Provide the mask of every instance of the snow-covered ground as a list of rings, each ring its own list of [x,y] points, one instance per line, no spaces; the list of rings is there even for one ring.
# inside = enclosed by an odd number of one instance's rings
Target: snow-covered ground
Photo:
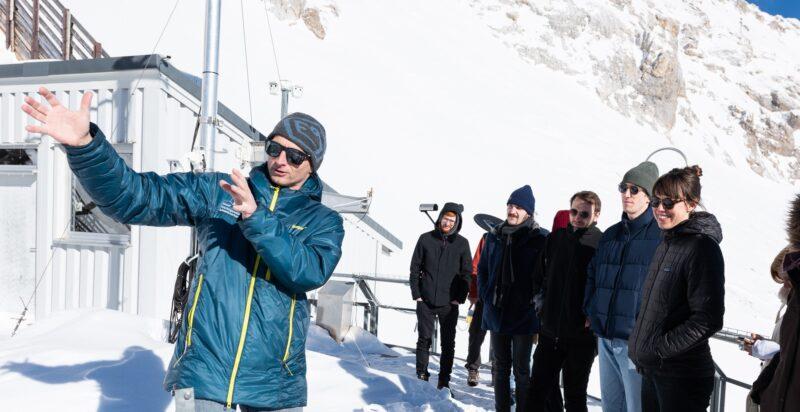
[[[114,311],[95,310],[66,312],[22,329],[18,336],[8,340],[4,327],[0,349],[0,397],[3,401],[3,410],[116,411],[154,411],[175,410],[171,396],[160,387],[172,352],[172,345],[164,343],[164,329],[161,321],[137,317]],[[421,382],[414,377],[414,354],[402,349],[389,349],[370,334],[353,327],[342,344],[335,343],[324,329],[312,325],[307,342],[309,397],[308,411],[480,411],[493,409],[493,393],[485,380],[478,387],[468,388],[463,370],[455,370],[452,384],[454,397],[436,389],[433,382]],[[591,410],[600,410],[596,402],[591,402]]]

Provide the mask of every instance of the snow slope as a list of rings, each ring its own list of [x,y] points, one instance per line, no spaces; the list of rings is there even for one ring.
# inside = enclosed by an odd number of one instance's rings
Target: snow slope
[[[744,165],[731,165],[724,157],[712,155],[703,141],[669,136],[610,107],[592,87],[586,87],[576,76],[522,59],[516,50],[501,44],[486,19],[469,4],[459,0],[398,2],[357,0],[336,6],[336,14],[326,13],[326,37],[321,41],[299,20],[271,18],[282,77],[297,81],[306,89],[303,98],[291,101],[291,109],[311,112],[325,123],[331,141],[321,175],[344,193],[362,193],[374,186],[373,216],[407,243],[390,272],[403,276],[417,234],[429,229],[429,222],[416,211],[418,203],[454,200],[465,204],[467,217],[480,212],[502,214],[508,193],[524,184],[531,184],[537,197],[537,218],[547,226],[556,210],[567,207],[569,195],[580,189],[596,190],[605,203],[600,225],[605,228],[619,219],[621,208],[615,188],[623,173],[660,147],[676,145],[705,170],[704,195],[708,209],[720,218],[725,236],[722,246],[727,261],[727,324],[742,329],[769,331],[776,302],[766,268],[785,241],[782,227],[787,203],[796,187],[763,178]],[[156,0],[107,2],[97,0],[67,1],[86,27],[116,55],[150,53],[172,7]],[[265,84],[277,76],[262,2],[247,1],[245,7],[254,124],[268,131],[277,119],[279,99],[267,94]],[[221,100],[249,118],[249,109],[239,4],[227,2],[222,9]],[[195,74],[201,70],[203,9],[181,1],[156,51],[171,56],[176,66]],[[134,34],[118,30],[115,19],[107,18],[120,10],[142,25]],[[655,157],[663,171],[682,163],[676,155],[662,154]],[[477,243],[479,228],[468,223],[462,233]],[[729,150],[740,150],[733,142]]]
[[[172,345],[163,342],[164,330],[160,321],[131,316],[117,311],[97,310],[65,312],[23,330],[17,337],[0,341],[0,394],[4,410],[115,411],[152,411],[175,410],[171,397],[160,385],[172,353]],[[466,392],[465,375],[457,374],[453,383],[456,399],[451,399],[446,391],[438,391],[433,384],[415,380],[413,372],[413,355],[407,351],[389,349],[366,332],[354,327],[343,344],[336,344],[323,329],[312,325],[307,342],[309,397],[308,410],[418,411],[467,411],[491,410],[493,403],[491,389],[483,385]]]

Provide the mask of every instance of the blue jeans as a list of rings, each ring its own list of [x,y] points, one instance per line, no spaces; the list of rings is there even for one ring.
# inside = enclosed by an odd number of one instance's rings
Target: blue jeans
[[[615,412],[619,411],[636,412],[641,411],[641,397],[642,377],[637,372],[635,366],[628,356],[628,341],[621,339],[612,339],[598,338],[598,345],[601,388],[602,407],[604,412]]]

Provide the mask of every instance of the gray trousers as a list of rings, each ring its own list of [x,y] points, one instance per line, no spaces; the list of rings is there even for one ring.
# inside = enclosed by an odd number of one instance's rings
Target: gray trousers
[[[176,412],[226,412],[238,410],[242,412],[260,412],[264,411],[281,412],[302,412],[304,408],[300,407],[276,410],[270,409],[262,409],[241,405],[233,405],[228,409],[224,403],[208,400],[195,398],[193,388],[176,390],[174,395],[176,407]]]

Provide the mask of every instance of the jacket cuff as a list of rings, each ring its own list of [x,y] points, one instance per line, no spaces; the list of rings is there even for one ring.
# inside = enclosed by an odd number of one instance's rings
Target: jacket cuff
[[[268,208],[259,204],[256,210],[249,218],[241,218],[238,223],[244,234],[252,233],[253,231],[260,232],[264,230],[263,223],[268,222],[273,215],[268,209]]]
[[[68,156],[81,156],[92,152],[98,149],[106,139],[103,133],[96,124],[90,122],[89,132],[92,139],[88,144],[81,146],[71,146],[63,145]]]

